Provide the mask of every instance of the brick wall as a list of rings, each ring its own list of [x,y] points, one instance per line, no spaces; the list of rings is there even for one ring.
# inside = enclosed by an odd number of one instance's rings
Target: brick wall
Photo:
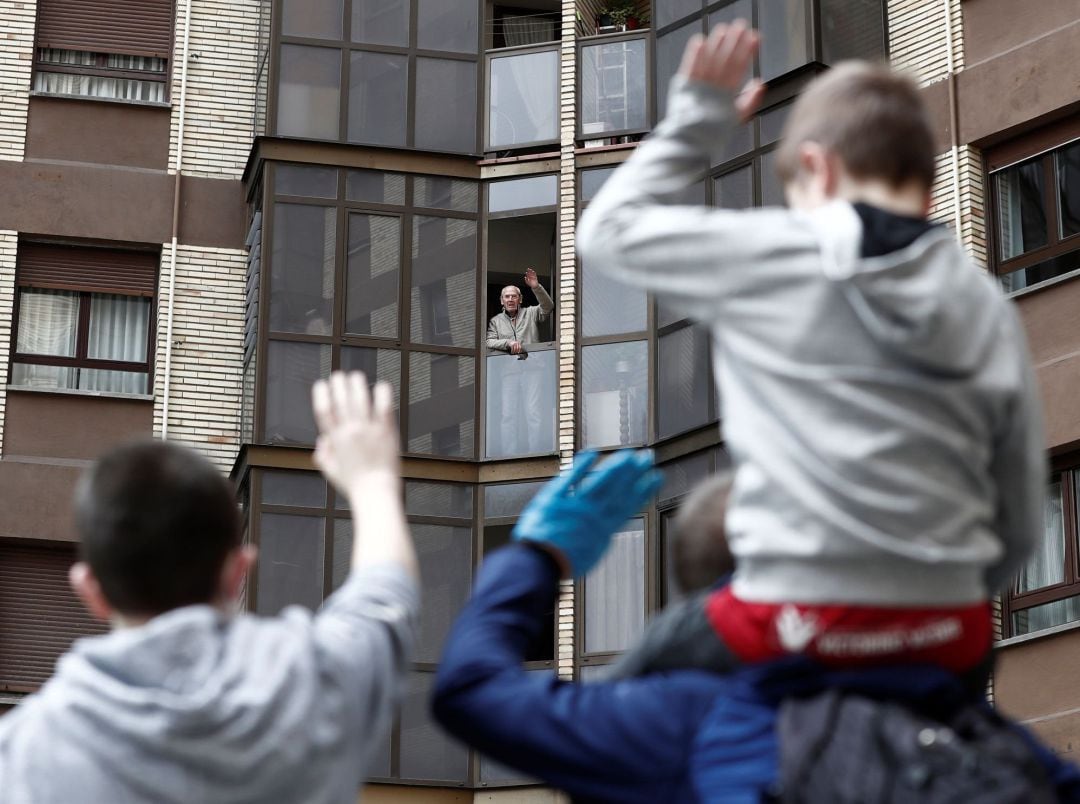
[[[889,0],[887,7],[889,23],[889,46],[891,60],[894,66],[912,72],[922,84],[926,84],[943,79],[948,73],[948,55],[945,22],[946,17],[944,0]],[[960,0],[948,0],[949,14],[952,35],[953,69],[958,70],[963,67],[963,39]]]
[[[183,170],[185,174],[234,180],[241,177],[251,147],[260,5],[259,0],[178,0],[171,95],[174,104],[170,150],[170,170],[175,172],[178,129],[184,18],[186,2],[193,2],[186,102]]]
[[[230,470],[238,452],[246,269],[247,256],[243,251],[182,246],[178,249],[169,412],[168,437],[197,449],[211,459],[225,472]],[[170,247],[167,243],[163,249],[158,309],[155,384],[154,433],[160,437],[162,429]]]
[[[15,293],[15,276],[18,233],[14,231],[0,230],[0,453],[3,446],[4,416],[6,401],[6,389],[12,331],[11,326]]]
[[[0,0],[0,111],[0,160],[23,160],[29,95],[30,90],[36,16],[36,1]]]

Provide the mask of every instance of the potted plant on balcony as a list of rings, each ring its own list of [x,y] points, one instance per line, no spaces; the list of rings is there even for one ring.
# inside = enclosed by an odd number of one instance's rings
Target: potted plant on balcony
[[[609,28],[615,28],[619,30],[633,30],[639,28],[643,21],[641,14],[637,10],[634,0],[610,0],[601,10],[597,18],[597,26],[599,31]]]

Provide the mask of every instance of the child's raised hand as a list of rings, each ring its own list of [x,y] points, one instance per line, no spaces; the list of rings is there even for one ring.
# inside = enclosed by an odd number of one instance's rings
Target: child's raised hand
[[[735,106],[743,122],[753,115],[760,103],[764,94],[764,84],[756,79],[743,83],[759,44],[759,34],[740,19],[730,25],[718,24],[706,38],[699,34],[692,37],[688,43],[678,72],[690,80],[709,84],[718,88],[738,93]]]

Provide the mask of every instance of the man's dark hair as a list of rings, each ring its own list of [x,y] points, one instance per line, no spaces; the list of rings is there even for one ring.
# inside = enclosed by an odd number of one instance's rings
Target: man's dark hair
[[[75,495],[75,524],[81,540],[81,556],[89,564],[110,604],[121,613],[150,616],[183,606],[211,602],[217,591],[220,573],[227,554],[240,545],[240,524],[236,501],[229,483],[209,461],[188,449],[161,441],[139,441],[118,448],[100,459],[81,479]]]

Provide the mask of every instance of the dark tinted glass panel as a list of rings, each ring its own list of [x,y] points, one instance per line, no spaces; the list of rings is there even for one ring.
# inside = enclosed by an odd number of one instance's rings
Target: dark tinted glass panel
[[[673,552],[673,546],[678,536],[675,521],[678,513],[677,508],[660,513],[660,532],[661,548],[663,559],[663,567],[661,589],[661,605],[666,606],[683,598],[684,592],[680,586],[675,568]]]
[[[353,201],[405,205],[405,177],[401,174],[383,172],[371,170],[354,170],[348,172],[346,180],[346,200]]]
[[[271,269],[269,322],[271,331],[319,335],[330,335],[332,323],[335,253],[336,212],[334,208],[292,204],[276,204],[274,208],[272,265]]]
[[[467,347],[475,345],[476,307],[476,242],[477,222],[471,220],[418,216],[413,219],[411,315],[411,342]]]
[[[486,358],[487,374],[486,395],[486,434],[485,457],[496,458],[553,453],[556,445],[556,425],[557,355],[555,350],[533,350],[524,361],[515,355],[492,353]]]
[[[409,452],[454,457],[472,457],[474,450],[475,394],[475,358],[414,352],[410,355],[410,377],[407,448]]]
[[[842,60],[855,59],[877,60],[885,55],[884,9],[886,4],[879,0],[820,0],[820,10],[823,57],[827,64],[834,64]]]
[[[350,519],[335,519],[333,523],[332,566],[332,587],[335,591],[344,583],[350,573],[353,538],[352,523]]]
[[[776,170],[775,151],[769,151],[760,157],[759,166],[761,181],[762,206],[782,206],[786,205],[784,189]]]
[[[408,516],[429,516],[471,518],[473,511],[473,487],[463,484],[411,481],[405,481],[405,508]]]
[[[337,170],[332,168],[304,165],[279,164],[275,168],[275,191],[277,195],[284,195],[314,198],[337,198]]]
[[[1044,170],[1041,160],[1016,166],[1000,172],[994,177],[997,200],[998,225],[1001,259],[1009,259],[1047,244],[1047,222],[1044,204]]]
[[[528,482],[484,486],[484,514],[486,519],[513,517],[519,516],[529,502],[548,481]]]
[[[416,58],[417,79],[415,119],[415,142],[416,148],[463,153],[474,153],[476,149],[477,77],[478,66],[475,62],[426,58]]]
[[[478,3],[474,0],[418,0],[417,45],[422,50],[436,50],[476,54],[478,46]]]
[[[1003,288],[1008,292],[1014,292],[1080,269],[1080,249],[1062,256],[1042,261],[1030,267],[1013,271],[999,277]]]
[[[579,193],[582,201],[588,201],[595,197],[603,185],[615,170],[615,167],[599,168],[580,171],[580,184]]]
[[[701,10],[703,4],[702,0],[656,0],[653,4],[653,11],[656,27],[661,28],[688,15]]]
[[[647,318],[647,297],[643,290],[612,281],[606,277],[588,269],[587,264],[582,263],[582,278],[582,336],[595,336],[645,331]]]
[[[282,44],[280,51],[280,76],[277,104],[277,131],[279,135],[319,139],[336,140],[339,136],[339,112],[341,69],[341,51],[334,49]]]
[[[282,34],[286,36],[340,40],[343,34],[343,0],[282,0]]]
[[[662,439],[707,423],[709,419],[709,401],[712,380],[709,368],[709,332],[704,326],[692,325],[660,337],[658,341],[657,376],[657,435]]]
[[[648,402],[647,369],[647,345],[645,341],[589,346],[582,348],[582,374],[584,442],[587,447],[621,446],[644,443],[646,439]]]
[[[554,50],[495,58],[490,61],[488,148],[493,150],[558,139],[558,86],[559,52]]]
[[[658,494],[658,501],[662,505],[687,494],[710,474],[711,456],[710,451],[703,451],[665,464],[660,467],[664,475],[664,482]]]
[[[558,179],[557,175],[546,175],[519,179],[493,182],[488,185],[488,196],[487,203],[488,211],[493,213],[521,209],[525,209],[555,205],[557,201]]]
[[[358,371],[364,373],[370,386],[379,381],[388,383],[392,386],[395,409],[399,406],[401,353],[393,350],[343,346],[341,353],[341,370],[346,371]]]
[[[348,244],[346,290],[346,333],[393,338],[398,336],[398,306],[401,253],[401,221],[398,217],[353,213],[348,216]]]
[[[1060,237],[1065,238],[1080,233],[1080,141],[1058,151],[1055,156],[1058,186],[1058,198]]]
[[[645,589],[645,539],[643,519],[634,519],[625,524],[613,537],[610,547],[597,567],[585,579],[585,615],[584,619],[585,651],[590,653],[624,650],[636,641],[644,627]]]
[[[713,178],[713,204],[718,207],[729,209],[743,209],[753,206],[753,169],[750,164],[727,173]]]
[[[762,80],[769,81],[807,63],[810,59],[806,12],[807,0],[771,0],[758,4],[758,18],[757,23],[761,36],[759,59]]]
[[[422,662],[438,662],[444,641],[453,622],[468,596],[472,565],[471,552],[472,532],[470,528],[413,523],[410,527],[418,555],[423,593],[420,621],[420,628],[415,660]]]
[[[317,473],[270,470],[261,472],[261,500],[263,504],[322,508],[326,501],[326,481]]]
[[[414,181],[414,206],[424,208],[443,209],[467,212],[477,212],[479,201],[479,186],[476,182],[433,176],[419,176]]]
[[[351,36],[353,42],[404,47],[408,45],[410,0],[353,0]]]
[[[687,44],[694,33],[702,32],[703,26],[699,19],[656,38],[656,65],[655,65],[657,104],[657,114],[661,118],[666,114],[669,85],[677,71]]]
[[[467,778],[469,762],[468,750],[447,736],[432,720],[430,714],[431,689],[434,683],[434,673],[410,673],[409,684],[401,709],[400,776],[404,779],[458,782],[463,783]]]
[[[789,103],[769,110],[759,115],[760,141],[762,147],[777,141],[781,138],[782,132],[793,106]]]
[[[260,523],[257,599],[256,613],[263,615],[276,615],[287,605],[297,604],[313,610],[319,607],[323,597],[324,518],[315,517],[262,513]]]
[[[311,387],[317,379],[328,377],[330,371],[331,349],[329,345],[270,341],[267,352],[267,373],[265,429],[265,442],[314,444],[316,430],[311,409]]]
[[[736,0],[708,14],[708,27],[710,31],[718,24],[730,25],[737,20],[741,19],[750,24],[752,20],[752,0]],[[775,0],[765,0],[765,2],[775,2]]]
[[[636,39],[585,46],[581,51],[580,113],[582,134],[586,139],[606,133],[642,129],[648,125],[646,82],[646,39]]]
[[[404,146],[406,141],[406,113],[408,89],[408,57],[400,55],[354,51],[351,55],[347,137],[350,142],[392,146]]]

